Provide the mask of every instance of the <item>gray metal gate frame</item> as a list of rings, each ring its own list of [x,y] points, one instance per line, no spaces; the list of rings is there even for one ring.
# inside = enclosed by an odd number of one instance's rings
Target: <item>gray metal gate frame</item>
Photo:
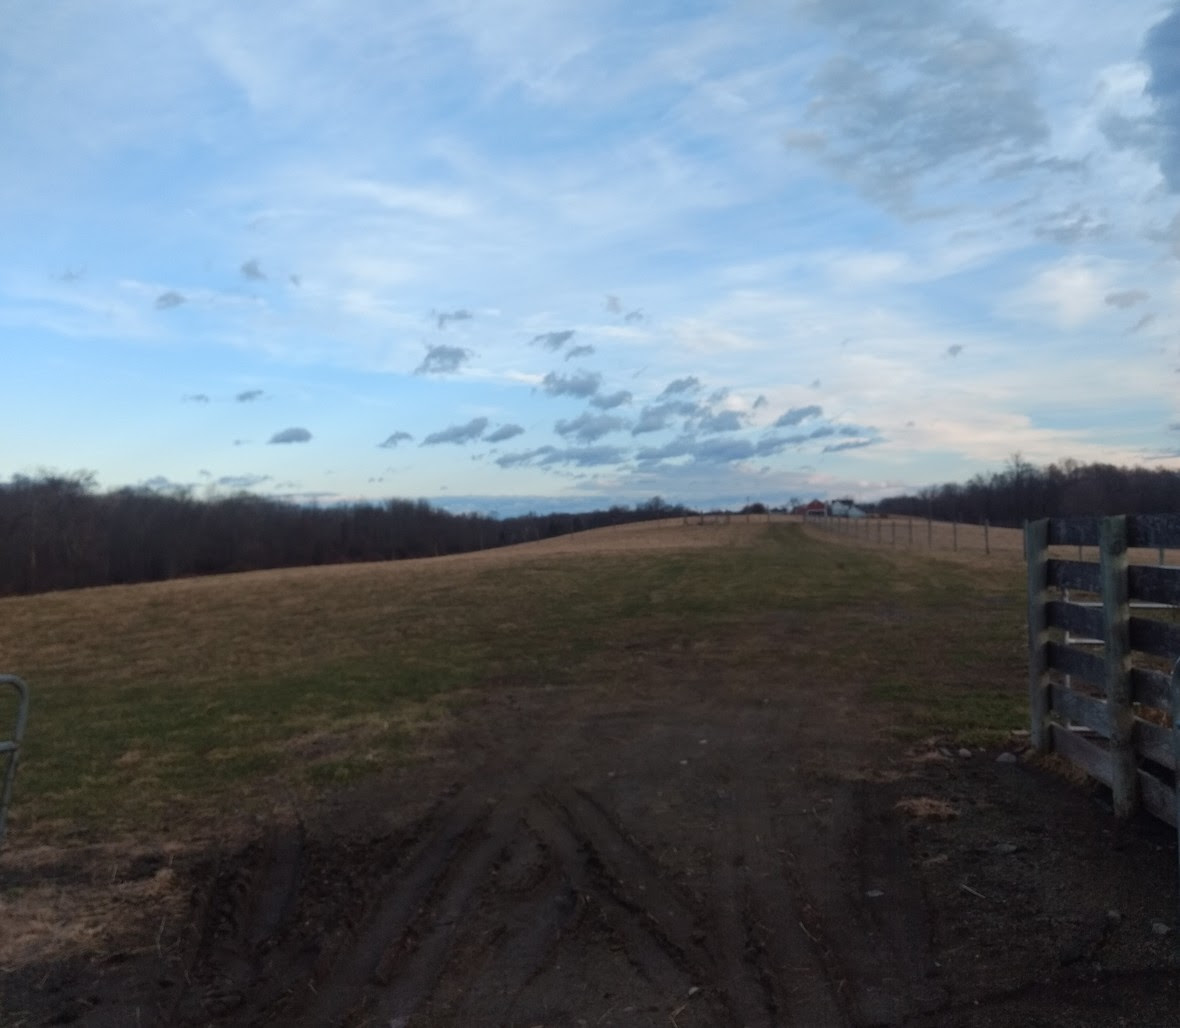
[[[0,685],[11,685],[17,693],[18,699],[16,722],[13,737],[9,740],[0,740],[0,760],[4,761],[3,777],[0,781],[0,845],[4,841],[7,811],[13,788],[20,748],[27,722],[29,693],[28,685],[19,677],[5,674],[0,676]]]

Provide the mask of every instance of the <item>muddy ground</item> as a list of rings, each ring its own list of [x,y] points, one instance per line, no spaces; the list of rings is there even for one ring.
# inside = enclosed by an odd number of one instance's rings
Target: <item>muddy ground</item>
[[[882,732],[878,714],[858,701],[863,684],[818,693],[784,667],[779,681],[731,681],[688,653],[646,693],[506,684],[470,700],[442,751],[342,793],[317,809],[281,811],[234,841],[168,858],[148,852],[116,871],[121,881],[168,882],[160,911],[115,950],[8,966],[0,979],[2,1025],[331,1026],[508,1025],[811,1026],[1180,1025],[1180,968],[1174,936],[1152,927],[1177,923],[1176,834],[1147,819],[1117,824],[1100,793],[1027,760],[997,763],[997,753],[902,746]],[[60,875],[63,889],[95,872],[66,858],[35,873]]]

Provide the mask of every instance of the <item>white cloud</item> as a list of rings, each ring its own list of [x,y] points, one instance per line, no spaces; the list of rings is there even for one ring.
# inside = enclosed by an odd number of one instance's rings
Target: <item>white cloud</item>
[[[1028,284],[1010,293],[1005,305],[1012,314],[1066,329],[1081,327],[1109,313],[1105,298],[1115,284],[1114,271],[1107,263],[1085,258],[1070,258],[1062,260],[1036,273]]]

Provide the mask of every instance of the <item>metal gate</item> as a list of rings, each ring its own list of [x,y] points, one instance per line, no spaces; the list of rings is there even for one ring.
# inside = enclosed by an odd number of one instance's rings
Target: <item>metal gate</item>
[[[15,727],[12,738],[8,740],[0,739],[0,765],[4,769],[0,781],[0,843],[3,842],[5,832],[7,809],[11,797],[21,743],[27,721],[29,690],[27,684],[16,675],[0,675],[0,686],[10,685],[17,692],[17,707]]]

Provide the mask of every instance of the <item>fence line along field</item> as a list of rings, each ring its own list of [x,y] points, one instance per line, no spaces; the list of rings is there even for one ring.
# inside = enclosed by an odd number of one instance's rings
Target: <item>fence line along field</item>
[[[835,540],[854,542],[869,546],[935,555],[943,559],[973,563],[976,557],[989,557],[1012,563],[1024,563],[1024,529],[962,522],[956,523],[898,516],[896,517],[853,519],[841,518],[814,518],[807,521],[807,527]],[[1129,559],[1136,564],[1180,564],[1180,550],[1149,548],[1135,548],[1129,551]],[[1097,547],[1055,546],[1050,549],[1053,556],[1083,560],[1097,560]]]
[[[0,600],[0,664],[31,682],[34,701],[0,874],[0,1023],[158,1024],[172,1028],[412,1024],[943,1025],[1015,1022],[1014,996],[1045,1025],[1088,1024],[1095,994],[1056,955],[1085,928],[1089,896],[1122,911],[1125,927],[1104,933],[1100,960],[1123,976],[1100,982],[1136,1023],[1166,1022],[1178,979],[1156,935],[1138,930],[1175,882],[1170,854],[1152,845],[1113,855],[1091,797],[1028,763],[996,764],[997,747],[1021,753],[1027,710],[1023,567],[1002,561],[971,565],[876,547],[838,545],[796,524],[736,517],[725,521],[645,523],[463,557],[257,573]]]

